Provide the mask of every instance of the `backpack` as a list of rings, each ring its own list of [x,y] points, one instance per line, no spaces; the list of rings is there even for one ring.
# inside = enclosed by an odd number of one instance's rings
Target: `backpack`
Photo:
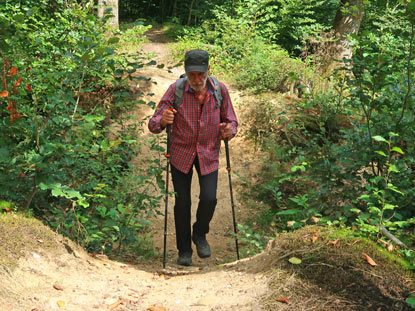
[[[180,78],[176,80],[176,86],[174,102],[174,108],[177,112],[181,104],[184,94],[184,89],[186,84],[187,78],[188,77],[184,74],[180,76]],[[217,101],[216,108],[220,108],[222,104],[222,96],[221,87],[219,82],[216,78],[212,77],[209,77],[210,80],[215,87],[216,91],[215,89],[214,95]]]

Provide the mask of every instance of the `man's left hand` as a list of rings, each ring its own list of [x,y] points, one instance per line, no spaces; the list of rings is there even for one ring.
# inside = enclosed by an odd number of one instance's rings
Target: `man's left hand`
[[[223,139],[232,137],[232,128],[230,124],[224,123],[220,123],[221,140],[222,139],[223,141]]]

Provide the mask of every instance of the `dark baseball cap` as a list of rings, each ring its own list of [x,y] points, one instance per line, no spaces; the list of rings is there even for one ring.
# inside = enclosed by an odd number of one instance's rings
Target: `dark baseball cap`
[[[203,50],[197,49],[193,50],[191,50],[185,53],[185,60],[184,64],[186,72],[190,72],[194,71],[205,72],[208,70],[209,60],[209,56],[207,52]]]

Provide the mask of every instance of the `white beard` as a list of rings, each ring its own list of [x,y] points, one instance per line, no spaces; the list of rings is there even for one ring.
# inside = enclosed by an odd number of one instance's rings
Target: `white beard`
[[[189,79],[189,81],[190,85],[196,93],[197,92],[198,92],[204,89],[207,83],[208,76],[206,76],[205,80],[203,82],[194,84],[191,83]]]

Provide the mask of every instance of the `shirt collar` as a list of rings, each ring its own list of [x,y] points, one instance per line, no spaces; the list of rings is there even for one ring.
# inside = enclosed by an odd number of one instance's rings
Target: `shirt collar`
[[[215,86],[212,82],[210,78],[211,77],[208,77],[207,82],[208,87],[208,91],[213,95],[215,91]],[[192,87],[191,88],[190,84],[188,80],[185,87],[185,92],[189,92],[193,93],[194,91]]]

